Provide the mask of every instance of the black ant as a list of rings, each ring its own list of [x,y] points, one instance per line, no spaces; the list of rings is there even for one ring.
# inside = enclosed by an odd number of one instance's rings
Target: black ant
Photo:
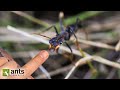
[[[76,19],[76,23],[68,26],[67,25],[66,29],[64,29],[62,19],[64,15],[63,12],[60,12],[59,18],[60,22],[60,27],[61,31],[59,34],[58,31],[55,25],[53,25],[45,30],[51,30],[49,29],[54,28],[55,32],[56,32],[56,36],[52,38],[39,34],[37,35],[40,35],[44,37],[46,37],[50,39],[49,41],[50,45],[49,46],[49,50],[53,50],[57,52],[58,54],[58,50],[61,44],[65,43],[70,50],[72,54],[72,50],[68,43],[66,41],[70,40],[70,38],[73,34],[76,39],[76,43],[78,48],[79,48],[78,40],[77,39],[77,35],[76,37],[75,33],[78,29],[79,28],[83,27],[82,26],[82,24],[80,20],[79,19],[79,18]]]

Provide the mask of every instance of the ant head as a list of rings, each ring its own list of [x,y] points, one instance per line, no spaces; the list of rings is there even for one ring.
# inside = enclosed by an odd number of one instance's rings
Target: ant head
[[[62,44],[62,38],[58,39],[58,37],[55,37],[51,39],[50,38],[49,42],[51,45],[52,46],[56,47],[57,46],[61,44]]]
[[[59,47],[61,43],[62,45],[62,40],[60,38],[58,41],[57,37],[55,37],[49,40],[50,45],[49,48],[51,50],[57,50]]]
[[[52,47],[57,47],[55,46],[59,45],[57,41],[57,38],[55,37],[51,39],[50,38],[49,42]]]

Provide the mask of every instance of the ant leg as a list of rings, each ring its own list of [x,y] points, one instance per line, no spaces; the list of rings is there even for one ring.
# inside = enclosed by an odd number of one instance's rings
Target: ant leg
[[[75,25],[77,29],[77,27],[83,28],[84,25],[83,25],[82,21],[78,18],[77,17]]]
[[[55,25],[50,26],[49,28],[45,29],[45,31],[50,30],[51,28],[55,28],[54,29],[57,35],[59,35],[58,31]]]
[[[76,44],[79,49],[79,45],[77,37],[74,32],[74,31],[69,30],[72,32],[73,32],[73,34],[76,39]]]
[[[85,57],[85,56],[82,49],[80,47],[77,37],[73,31],[73,34],[76,39],[76,45],[78,49],[79,49],[82,56]]]
[[[65,42],[65,43],[70,50],[71,52],[71,58],[70,59],[72,63],[73,61],[73,53],[71,48],[67,42]]]
[[[65,43],[70,50],[72,54],[72,49],[71,48],[67,42],[65,42]]]
[[[81,30],[83,30],[85,34],[86,40],[88,40],[88,33],[84,27],[83,23],[82,22],[78,17],[76,20],[75,28],[76,26],[76,29],[78,25],[80,28],[84,28]],[[80,23],[80,24],[79,25],[79,23]]]
[[[87,41],[88,39],[88,33],[84,27],[83,23],[82,22],[79,18],[77,18],[76,23],[76,27],[77,29],[77,25],[80,23],[79,27],[83,28],[83,32],[84,30],[86,37],[85,35]],[[88,65],[92,71],[92,73],[93,75],[97,73],[97,71],[94,66],[93,66],[91,62],[87,62],[88,64]],[[85,56],[85,54],[84,54],[82,49],[79,47],[80,53],[81,53],[84,58]],[[77,38],[74,32],[73,33],[76,39],[76,43],[78,43]]]
[[[57,35],[59,35],[58,31],[56,27],[57,26],[53,26],[55,31]]]

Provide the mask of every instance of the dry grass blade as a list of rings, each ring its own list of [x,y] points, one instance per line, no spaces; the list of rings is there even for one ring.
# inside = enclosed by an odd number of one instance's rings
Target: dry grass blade
[[[120,51],[120,39],[115,48],[116,51]]]
[[[79,60],[77,60],[79,61],[75,63],[75,67],[74,65],[71,70],[69,72],[64,79],[68,79],[78,66],[80,66],[87,63],[89,59],[89,61],[93,58],[90,56],[86,57],[85,57]]]
[[[89,45],[98,47],[103,48],[114,50],[116,49],[113,47],[113,46],[105,44],[105,43],[98,42],[90,41],[91,40],[78,39],[78,42]],[[74,38],[71,38],[72,41],[74,41]]]
[[[116,62],[111,61],[103,58],[99,56],[93,56],[93,60],[99,62],[113,67],[116,68],[120,69],[120,64]]]
[[[31,16],[23,12],[19,11],[11,11],[11,12],[21,16],[28,19],[29,20],[30,20],[36,23],[44,26],[45,27],[49,27],[51,25],[47,23],[38,19]]]
[[[78,59],[78,63],[77,61],[74,67],[73,65],[73,67],[70,71],[65,78],[66,79],[68,79],[78,66],[80,66],[87,63],[89,61],[93,60],[101,63],[112,67],[120,69],[120,64],[116,62],[113,62],[109,60],[103,58],[99,56],[88,56],[83,58],[79,60]]]
[[[112,79],[113,77],[116,73],[117,69],[115,68],[113,68],[110,72],[106,79]],[[117,61],[119,64],[120,59],[119,57]]]
[[[44,40],[39,37],[31,35],[28,33],[21,30],[15,28],[11,26],[7,26],[8,30],[11,30],[12,31],[20,34],[33,39],[44,43],[48,45],[50,43],[46,40]]]
[[[53,76],[58,74],[61,73],[65,72],[69,70],[74,66],[72,65],[68,65],[70,66],[66,66],[56,70],[49,72],[50,76]],[[38,76],[34,79],[41,79],[46,78],[46,75],[44,74],[42,74]]]

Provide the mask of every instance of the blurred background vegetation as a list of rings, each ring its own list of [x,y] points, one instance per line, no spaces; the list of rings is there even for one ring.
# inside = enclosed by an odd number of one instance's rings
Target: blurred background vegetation
[[[14,27],[27,32],[31,34],[35,32],[40,32],[40,33],[50,37],[56,36],[54,30],[47,31],[43,31],[50,26],[55,24],[59,30],[59,20],[58,16],[60,12],[61,11],[21,11],[29,15],[34,19],[35,18],[40,19],[39,24],[33,21],[31,21],[31,17],[27,16],[25,17],[23,16],[10,11],[0,11],[0,48],[2,48],[11,54],[16,61],[22,66],[36,54],[40,50],[44,50],[42,49],[48,50],[48,45],[44,44],[45,43],[37,42],[35,41],[13,32],[7,30],[7,25],[10,25]],[[120,60],[120,53],[119,51],[115,51],[114,48],[117,44],[120,39],[120,11],[68,11],[64,11],[64,24],[65,26],[76,23],[75,22],[77,17],[81,19],[84,26],[83,27],[87,30],[88,34],[89,40],[95,42],[101,42],[109,45],[113,48],[105,48],[83,43],[80,43],[80,45],[83,50],[91,55],[97,55],[105,58],[110,60],[111,61],[119,62]],[[91,78],[99,79],[103,78],[107,79],[120,78],[120,70],[94,61],[92,63],[93,67],[97,70],[97,75],[92,75],[91,69],[90,68],[88,64],[86,64],[82,66],[77,68],[76,70],[70,78],[73,79],[93,79]],[[71,68],[72,63],[71,62],[69,58],[70,57],[70,53],[64,52],[64,54],[58,54],[54,52],[50,53],[50,57],[49,58],[43,65],[44,67],[49,73],[53,79],[60,79],[64,78]],[[47,78],[43,72],[39,69],[31,76],[38,79]],[[85,32],[81,30],[78,30],[76,34],[78,38],[85,40]],[[69,43],[72,48],[73,49],[77,49],[76,48],[75,44],[70,41],[67,43]],[[75,62],[80,58],[82,57],[75,55],[74,56],[74,62]]]

